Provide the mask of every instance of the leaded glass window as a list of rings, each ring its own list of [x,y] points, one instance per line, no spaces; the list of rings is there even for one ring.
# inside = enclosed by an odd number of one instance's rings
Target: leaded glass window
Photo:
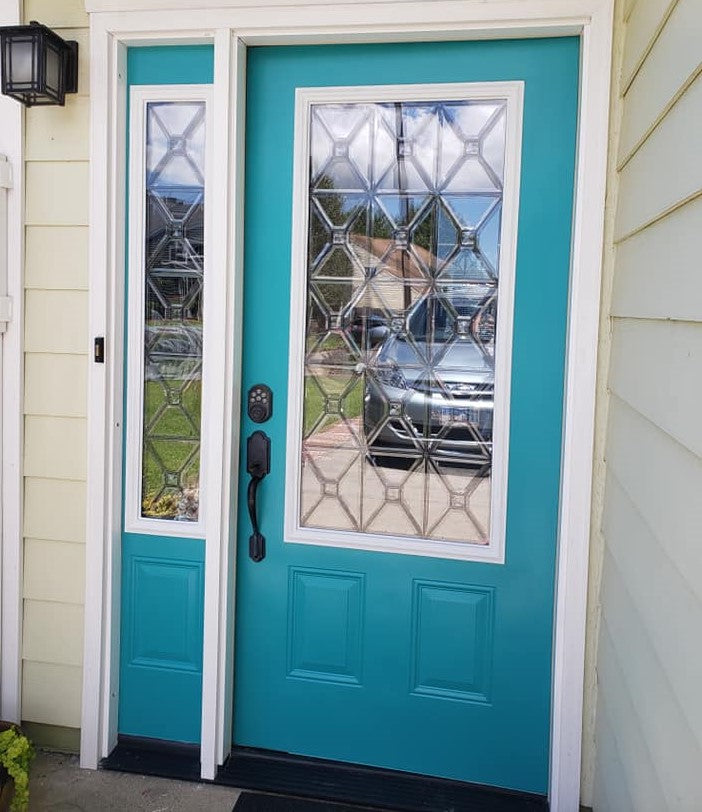
[[[299,526],[481,544],[489,543],[497,318],[506,131],[507,101],[499,100],[311,104],[309,134],[307,271]]]
[[[195,522],[199,519],[203,322],[205,154],[205,101],[166,101],[146,103],[145,216],[144,259],[144,360],[141,495],[141,517]]]

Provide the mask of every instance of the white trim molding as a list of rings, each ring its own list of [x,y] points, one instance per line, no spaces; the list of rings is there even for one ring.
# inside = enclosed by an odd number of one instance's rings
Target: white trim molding
[[[583,675],[597,339],[606,170],[613,0],[435,0],[431,3],[406,0],[347,3],[285,0],[253,4],[246,0],[222,0],[213,7],[210,0],[86,0],[91,16],[91,130],[90,331],[106,337],[106,365],[91,364],[89,383],[89,436],[86,612],[81,764],[93,768],[116,744],[117,670],[119,643],[119,505],[121,497],[122,297],[123,293],[125,52],[127,46],[196,42],[215,43],[215,127],[221,126],[214,159],[226,188],[213,191],[226,215],[221,233],[225,275],[220,301],[225,351],[217,429],[222,442],[208,468],[220,470],[219,486],[211,482],[209,491],[220,495],[208,504],[206,521],[205,634],[203,657],[202,776],[211,779],[231,748],[231,691],[233,667],[234,557],[237,477],[240,346],[242,275],[244,48],[272,44],[374,42],[580,35],[581,39],[581,73],[574,231],[572,254],[559,533],[558,576],[554,636],[550,804],[554,812],[577,812],[579,799]]]
[[[511,368],[516,252],[518,230],[519,191],[523,105],[523,82],[466,83],[300,88],[296,90],[293,181],[292,255],[290,310],[290,358],[289,371],[285,503],[285,542],[504,564],[505,552]],[[440,101],[506,101],[506,122],[504,152],[504,172],[501,201],[502,211],[498,284],[498,313],[494,389],[494,423],[489,536],[487,544],[324,528],[301,526],[301,472],[304,399],[305,314],[307,293],[310,141],[311,110],[314,105],[325,104]]]
[[[145,309],[146,171],[147,131],[147,108],[150,103],[167,102],[205,102],[204,129],[205,133],[203,299],[204,323],[201,347],[202,359],[200,437],[204,435],[211,403],[212,370],[220,368],[221,345],[219,332],[211,328],[207,303],[211,293],[216,302],[221,281],[214,273],[211,278],[214,235],[213,222],[212,180],[215,175],[212,146],[214,140],[212,106],[213,91],[210,85],[133,86],[130,91],[128,241],[128,296],[126,420],[129,428],[125,452],[124,532],[200,539],[205,534],[205,519],[209,480],[207,466],[207,443],[201,443],[199,455],[199,491],[198,520],[184,521],[148,518],[142,516],[142,481],[145,381],[146,373],[144,347],[146,326]],[[219,471],[215,471],[215,484],[219,479]]]
[[[5,221],[7,240],[0,239],[0,306],[3,311],[0,318],[5,327],[0,333],[0,457],[1,461],[0,538],[0,561],[1,567],[0,590],[0,713],[3,719],[21,722],[21,664],[23,541],[23,404],[24,382],[23,373],[24,323],[24,114],[22,106],[8,97],[0,96],[0,152],[7,159],[2,162],[5,209],[0,214]],[[13,25],[22,21],[22,3],[18,0],[6,0],[0,7],[0,25]]]

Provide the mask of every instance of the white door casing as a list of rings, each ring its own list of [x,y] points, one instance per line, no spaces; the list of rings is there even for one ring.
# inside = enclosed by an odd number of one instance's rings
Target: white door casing
[[[213,190],[214,233],[220,233],[213,264],[217,296],[208,311],[222,337],[221,375],[211,393],[212,408],[203,420],[210,490],[206,513],[205,622],[201,759],[203,778],[212,779],[229,752],[231,736],[236,488],[231,487],[239,445],[240,360],[238,351],[241,322],[245,84],[246,45],[460,39],[581,35],[581,76],[575,208],[572,250],[554,642],[550,795],[553,810],[578,810],[582,697],[596,359],[608,125],[609,83],[613,0],[525,0],[462,1],[325,4],[323,24],[316,0],[303,4],[282,0],[274,7],[243,5],[243,0],[222,0],[223,8],[211,9],[205,0],[152,0],[133,4],[141,10],[124,11],[124,0],[87,0],[91,23],[91,195],[90,262],[93,273],[90,292],[90,334],[106,336],[106,364],[91,365],[89,377],[89,434],[86,605],[81,764],[92,768],[115,746],[119,645],[119,546],[122,455],[122,336],[124,199],[125,61],[127,46],[214,42],[214,162],[224,168]]]

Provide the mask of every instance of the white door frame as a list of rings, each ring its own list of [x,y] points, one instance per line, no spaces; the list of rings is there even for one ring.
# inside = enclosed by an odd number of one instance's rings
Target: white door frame
[[[580,101],[568,327],[554,641],[549,799],[553,811],[579,809],[584,654],[596,368],[607,151],[613,0],[455,0],[337,3],[316,8],[323,0],[277,0],[276,6],[246,5],[249,0],[219,0],[220,9],[209,8],[209,0],[86,0],[91,17],[91,115],[90,332],[106,337],[106,363],[89,368],[89,442],[85,633],[81,765],[94,768],[115,746],[117,734],[120,575],[119,570],[122,446],[122,325],[124,254],[124,160],[125,58],[127,45],[199,42],[214,42],[215,164],[228,167],[214,191],[223,235],[216,261],[224,268],[218,308],[207,315],[217,320],[223,338],[222,377],[211,399],[220,405],[205,419],[209,482],[222,484],[209,498],[206,519],[205,616],[201,757],[203,778],[211,780],[230,750],[232,719],[234,578],[236,523],[236,471],[239,444],[240,352],[242,272],[245,79],[245,45],[433,40],[581,35]],[[126,5],[138,7],[139,11],[118,11]]]

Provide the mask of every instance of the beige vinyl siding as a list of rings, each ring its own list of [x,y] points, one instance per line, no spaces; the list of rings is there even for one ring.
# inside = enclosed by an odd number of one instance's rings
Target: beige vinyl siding
[[[23,626],[22,719],[32,722],[71,728],[79,728],[83,637],[87,372],[89,343],[87,330],[89,122],[88,73],[89,65],[87,19],[82,0],[24,0],[25,19],[37,19],[57,30],[65,38],[79,41],[79,94],[67,97],[66,106],[28,109],[25,127],[26,228],[25,233],[25,390]]]
[[[702,620],[702,375],[702,280],[699,242],[702,231],[702,78],[701,74],[702,4],[696,0],[636,0],[625,23],[620,93],[621,117],[618,142],[613,143],[618,169],[610,180],[618,191],[613,234],[614,264],[610,303],[609,394],[604,461],[604,490],[598,530],[602,545],[594,778],[591,801],[596,812],[702,810],[702,693],[702,651],[698,642]]]

